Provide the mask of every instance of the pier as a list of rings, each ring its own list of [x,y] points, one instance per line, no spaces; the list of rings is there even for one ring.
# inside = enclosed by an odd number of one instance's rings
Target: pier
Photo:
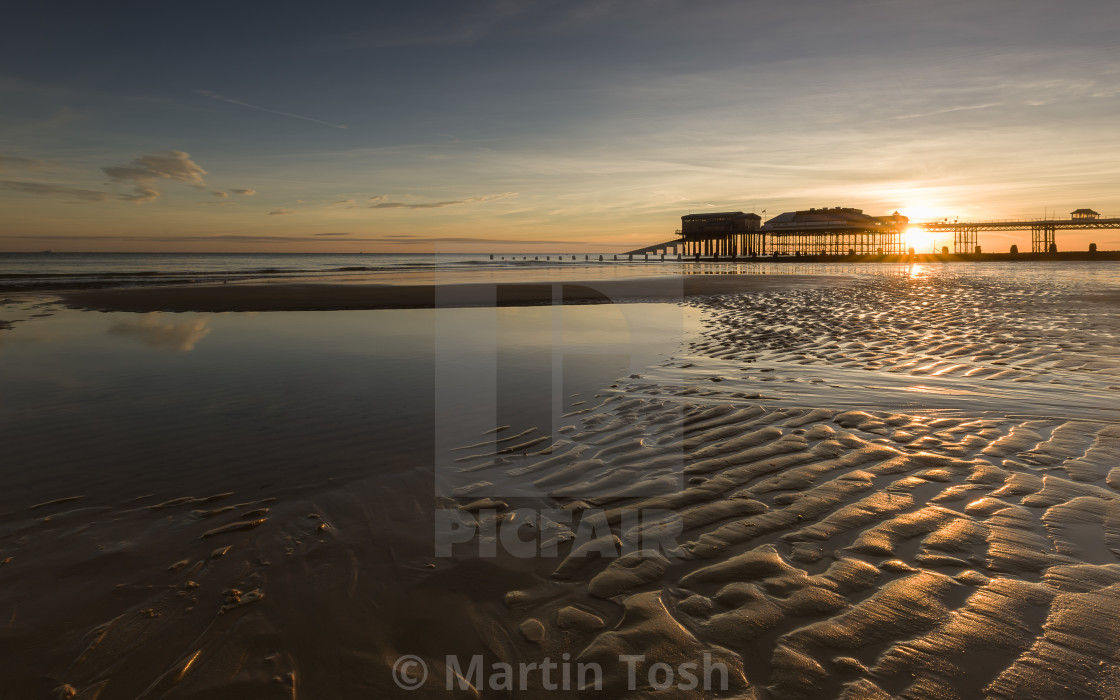
[[[828,207],[783,213],[763,223],[757,214],[740,212],[720,212],[682,216],[682,226],[671,240],[628,251],[626,256],[650,256],[698,259],[732,259],[791,256],[799,258],[881,258],[913,255],[915,251],[907,247],[906,233],[909,228],[920,228],[927,232],[953,234],[953,258],[980,256],[979,231],[1031,231],[1031,253],[1057,253],[1056,232],[1062,230],[1119,229],[1120,217],[1104,217],[1090,209],[1077,209],[1066,219],[1009,219],[974,221],[943,220],[915,223],[897,212],[884,216],[871,216],[858,209],[846,207]]]
[[[952,233],[954,237],[953,253],[974,253],[979,246],[977,234],[981,231],[1031,231],[1032,245],[1031,252],[1036,253],[1056,252],[1056,231],[1062,230],[1120,229],[1120,217],[1104,218],[1090,209],[1080,209],[1072,212],[1070,219],[1057,219],[995,220],[967,222],[955,222],[942,221],[921,223],[915,225],[930,233]]]

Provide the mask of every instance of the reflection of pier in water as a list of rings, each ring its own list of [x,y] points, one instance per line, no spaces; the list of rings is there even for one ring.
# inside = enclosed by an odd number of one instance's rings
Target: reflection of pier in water
[[[1120,229],[1120,218],[1103,218],[1092,209],[1078,209],[1067,219],[990,220],[965,222],[944,220],[911,224],[908,218],[896,212],[886,216],[870,216],[855,208],[834,207],[783,213],[762,224],[760,215],[735,211],[687,215],[682,217],[682,228],[676,231],[677,238],[631,251],[627,255],[648,255],[696,258],[744,258],[785,255],[823,257],[846,256],[894,256],[907,254],[906,232],[908,228],[919,228],[931,233],[950,233],[954,236],[953,254],[979,254],[978,233],[982,231],[1032,231],[1032,253],[1056,253],[1056,231],[1061,230]]]

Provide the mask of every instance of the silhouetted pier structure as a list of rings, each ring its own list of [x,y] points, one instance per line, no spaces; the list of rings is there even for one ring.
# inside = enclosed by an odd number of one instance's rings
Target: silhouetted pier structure
[[[630,251],[626,255],[667,255],[710,258],[734,258],[773,255],[813,256],[822,255],[897,255],[905,253],[905,233],[909,220],[897,212],[888,216],[869,216],[857,208],[833,207],[782,213],[761,225],[761,217],[754,213],[726,212],[687,215],[682,217],[682,228],[675,232],[679,238]]]
[[[906,253],[905,233],[910,219],[896,212],[887,216],[870,216],[859,209],[844,207],[833,207],[783,213],[767,221],[763,228],[769,235],[771,244],[768,252],[780,255],[806,256],[863,255],[897,255]]]
[[[870,216],[859,209],[844,207],[826,207],[783,213],[761,224],[761,216],[735,211],[682,215],[682,226],[672,240],[633,250],[625,254],[632,260],[634,255],[705,259],[733,259],[766,256],[786,256],[823,258],[909,255],[905,233],[908,228],[920,228],[932,233],[949,233],[953,235],[953,254],[958,255],[979,255],[978,233],[982,231],[1032,231],[1032,253],[1056,253],[1056,231],[1061,230],[1120,229],[1120,218],[1102,218],[1098,212],[1085,208],[1072,211],[1069,219],[1036,219],[972,221],[937,221],[911,224],[908,218],[896,212],[886,216]]]
[[[631,251],[627,255],[643,255],[650,254],[661,255],[715,257],[736,257],[749,254],[753,251],[759,251],[765,248],[765,235],[761,230],[761,218],[758,214],[737,211],[682,215],[682,228],[674,232],[679,238]]]
[[[954,237],[954,253],[973,253],[978,247],[978,231],[1031,231],[1032,245],[1032,252],[1037,253],[1051,252],[1056,249],[1056,231],[1062,230],[1120,229],[1120,218],[1101,218],[1100,214],[1090,209],[1078,209],[1072,212],[1069,219],[989,220],[990,221],[954,222],[943,221],[915,224],[928,232],[937,233],[952,233]]]

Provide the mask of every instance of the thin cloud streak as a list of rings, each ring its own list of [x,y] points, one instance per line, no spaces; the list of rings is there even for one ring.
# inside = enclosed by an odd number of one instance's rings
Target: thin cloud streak
[[[897,120],[915,119],[957,112],[986,109],[1004,105],[1000,102],[992,102],[983,104],[958,106],[934,110],[927,112],[902,115],[894,117],[893,118]]]
[[[110,198],[111,194],[106,192],[48,184],[10,180],[2,180],[0,183],[4,188],[28,194],[43,196],[57,196],[70,197],[85,201],[104,201]]]
[[[347,125],[339,125],[303,115],[266,108],[223,96],[207,90],[194,90],[198,94],[216,100],[264,112],[276,115],[288,117],[303,120],[338,129],[348,129]]]
[[[376,203],[367,207],[373,209],[392,209],[399,208],[416,210],[421,209],[432,209],[464,204],[480,203],[516,197],[518,193],[514,192],[506,192],[501,194],[481,196],[455,200],[426,203],[409,203],[389,201],[381,201],[387,198],[383,195],[369,198]]]
[[[47,163],[41,160],[0,154],[0,168],[15,168],[37,170],[46,169]]]

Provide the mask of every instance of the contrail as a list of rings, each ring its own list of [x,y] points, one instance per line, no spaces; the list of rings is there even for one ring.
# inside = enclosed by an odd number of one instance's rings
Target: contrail
[[[195,90],[196,93],[216,100],[265,112],[277,115],[290,117],[298,119],[312,122],[338,129],[347,129],[347,125],[340,125],[331,123],[310,117],[271,109],[255,105],[223,96],[207,90]]]

